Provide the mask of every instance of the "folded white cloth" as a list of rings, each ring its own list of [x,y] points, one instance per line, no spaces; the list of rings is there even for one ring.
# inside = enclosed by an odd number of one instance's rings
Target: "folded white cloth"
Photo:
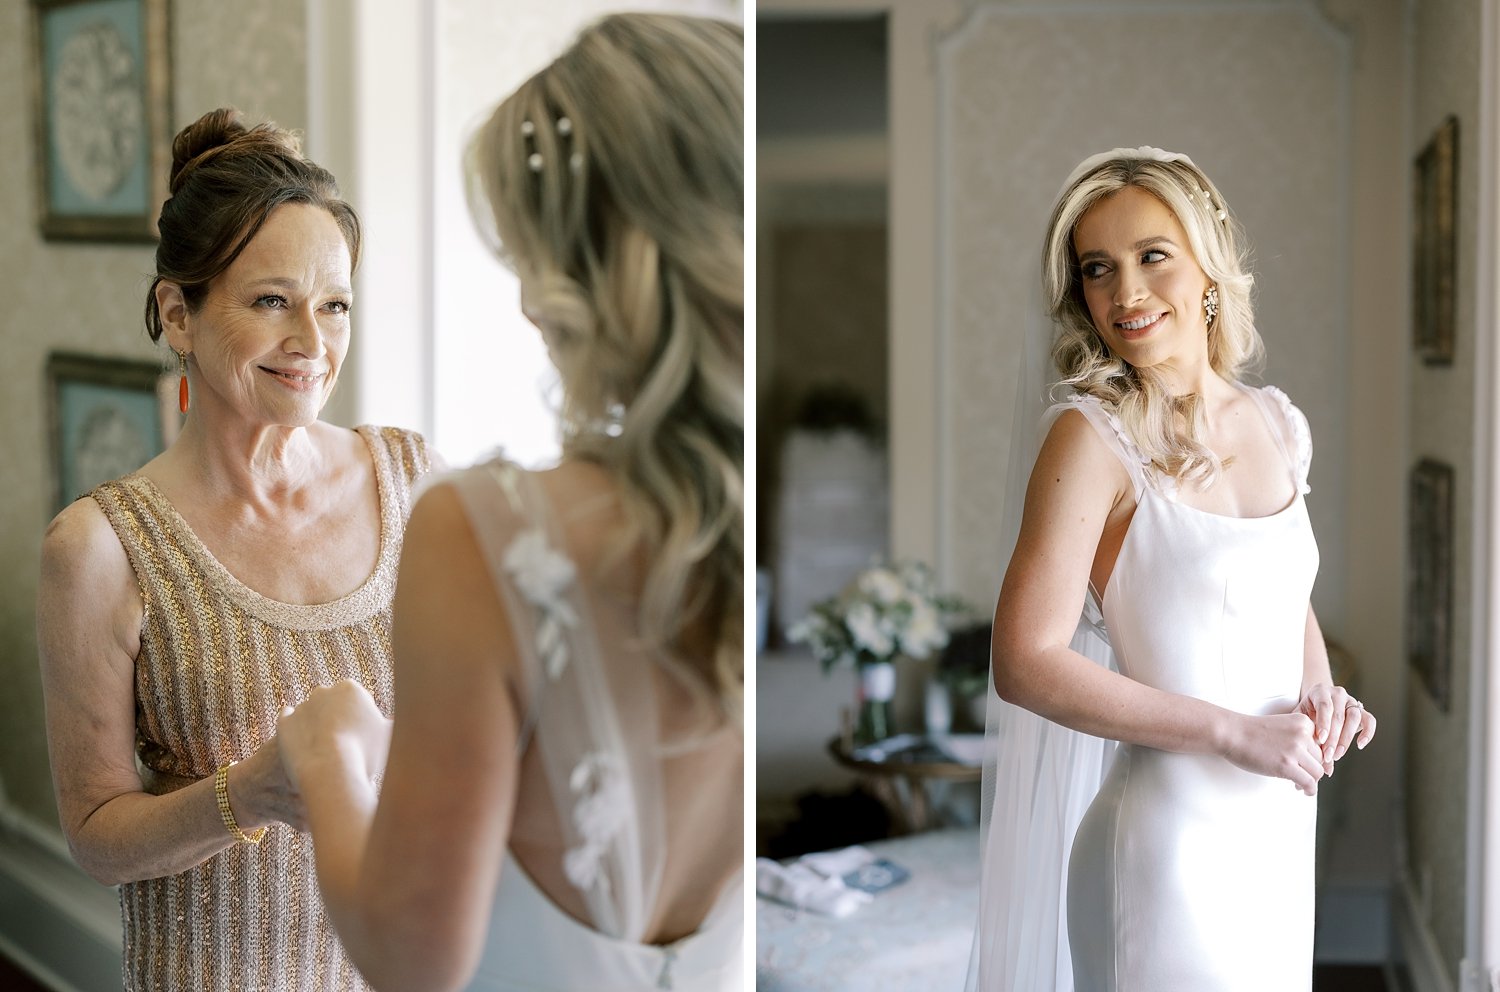
[[[863,846],[855,845],[849,847],[807,854],[799,858],[797,863],[809,867],[821,876],[840,879],[877,860],[876,855]]]
[[[757,858],[757,893],[789,904],[838,918],[848,916],[873,899],[869,893],[847,887],[839,876],[827,877],[800,861],[785,866],[771,859]]]

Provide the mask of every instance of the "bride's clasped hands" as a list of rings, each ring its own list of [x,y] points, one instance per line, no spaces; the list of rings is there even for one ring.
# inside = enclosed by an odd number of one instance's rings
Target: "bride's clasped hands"
[[[1319,682],[1305,691],[1296,711],[1306,716],[1314,723],[1314,739],[1321,747],[1325,776],[1332,776],[1336,762],[1346,755],[1351,745],[1363,750],[1374,737],[1377,727],[1377,718],[1343,687]]]
[[[1221,754],[1236,766],[1258,774],[1287,779],[1303,793],[1314,797],[1321,779],[1333,775],[1335,763],[1344,757],[1352,745],[1362,750],[1375,735],[1377,719],[1342,687],[1320,682],[1306,690],[1293,711],[1266,715],[1235,713],[1224,728]]]

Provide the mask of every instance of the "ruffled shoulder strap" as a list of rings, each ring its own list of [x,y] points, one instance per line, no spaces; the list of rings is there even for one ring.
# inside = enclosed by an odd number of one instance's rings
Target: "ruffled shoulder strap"
[[[1109,449],[1115,454],[1125,468],[1131,480],[1134,496],[1138,502],[1145,487],[1155,484],[1158,489],[1164,488],[1158,481],[1159,474],[1153,471],[1150,462],[1129,435],[1115,410],[1098,397],[1085,393],[1073,392],[1060,402],[1053,404],[1042,417],[1041,427],[1044,435],[1060,415],[1068,410],[1076,409],[1085,416]],[[1174,480],[1161,480],[1169,486]]]
[[[1277,413],[1285,427],[1287,437],[1290,441],[1290,447],[1287,453],[1297,485],[1303,494],[1310,492],[1309,477],[1312,454],[1312,442],[1310,428],[1306,417],[1280,388],[1270,385],[1260,387],[1259,393]]]
[[[664,818],[660,771],[653,747],[658,724],[650,680],[631,667],[628,657],[609,667],[603,658],[584,577],[568,554],[565,532],[536,475],[498,459],[442,477],[458,494],[507,612],[526,683],[527,710],[522,729],[522,746],[538,748],[565,840],[564,874],[586,899],[593,927],[610,937],[638,943],[645,931],[648,911],[655,904],[664,856]]]

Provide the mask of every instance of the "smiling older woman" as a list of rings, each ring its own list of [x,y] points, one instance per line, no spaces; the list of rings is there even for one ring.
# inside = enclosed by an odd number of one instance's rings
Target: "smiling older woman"
[[[151,338],[168,342],[183,369],[184,429],[168,449],[132,475],[104,484],[59,513],[44,538],[38,626],[52,768],[63,829],[78,863],[102,883],[121,884],[126,989],[365,989],[324,917],[300,800],[283,773],[276,740],[276,716],[318,685],[352,677],[388,712],[391,698],[390,620],[397,565],[413,484],[431,466],[424,441],[412,432],[377,428],[340,429],[319,421],[350,344],[351,275],[360,252],[360,224],[329,173],[302,157],[291,135],[269,123],[248,128],[233,109],[208,113],[178,135],[146,321]]]

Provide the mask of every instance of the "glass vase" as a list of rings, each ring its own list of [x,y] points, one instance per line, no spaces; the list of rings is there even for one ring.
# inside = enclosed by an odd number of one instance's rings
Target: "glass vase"
[[[854,735],[854,745],[859,746],[876,742],[890,737],[894,732],[892,713],[896,679],[895,665],[890,661],[865,664],[859,667],[857,689],[858,715]]]

